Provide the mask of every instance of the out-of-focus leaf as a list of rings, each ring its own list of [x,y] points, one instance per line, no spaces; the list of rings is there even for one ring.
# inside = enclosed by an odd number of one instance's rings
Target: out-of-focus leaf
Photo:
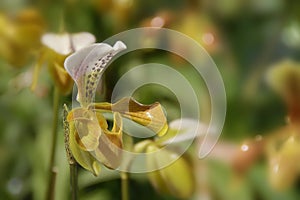
[[[244,176],[240,176],[235,173],[228,165],[224,165],[224,163],[216,161],[212,161],[208,163],[209,173],[209,183],[211,190],[212,199],[216,199],[229,200],[235,199],[250,200],[255,199],[251,190],[252,189],[249,184],[247,180]]]

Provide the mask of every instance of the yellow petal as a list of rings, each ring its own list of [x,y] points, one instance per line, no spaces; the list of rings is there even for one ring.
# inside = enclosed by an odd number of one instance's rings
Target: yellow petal
[[[145,149],[149,146],[147,145],[153,144],[153,141],[151,140],[143,140],[139,142],[134,145],[134,152],[137,153],[141,153],[145,151]]]
[[[119,113],[114,113],[114,125],[111,131],[105,130],[104,131],[105,134],[102,134],[99,139],[99,145],[97,149],[95,151],[95,155],[98,160],[102,163],[109,168],[115,169],[120,165],[122,158],[122,146],[123,148],[122,139],[122,121],[121,117]]]
[[[64,61],[67,56],[58,54],[52,50],[48,48],[46,48],[46,52],[48,61],[48,67],[53,80],[55,84],[59,89],[62,94],[66,95],[69,93],[70,93],[74,83],[72,79],[65,69],[64,68]]]
[[[108,129],[108,125],[106,119],[105,118],[101,113],[97,112],[96,115],[96,116],[98,120],[99,126],[100,124],[101,129],[106,130]]]
[[[154,166],[159,167],[167,163],[171,163],[165,167],[154,172],[148,174],[150,182],[159,192],[164,193],[170,194],[177,197],[185,199],[191,196],[194,191],[195,183],[193,174],[193,170],[189,162],[182,156],[178,158],[178,159],[174,161],[174,157],[178,157],[177,153],[170,151],[166,149],[161,149],[153,145],[149,145],[146,152],[151,153],[159,150],[159,154],[149,155],[147,158],[147,165],[153,169]]]
[[[35,91],[37,83],[38,83],[39,73],[40,75],[40,70],[42,66],[45,61],[44,51],[42,51],[40,57],[38,59],[36,64],[35,65],[34,69],[33,78],[31,86],[31,90],[34,91]]]
[[[111,131],[111,134],[115,134],[119,136],[122,134],[122,128],[123,124],[122,123],[122,119],[120,113],[116,113],[115,111],[114,116],[114,125]]]
[[[131,98],[124,98],[114,104],[106,103],[99,103],[91,104],[90,107],[95,109],[98,110],[106,112],[108,111],[119,112],[121,115],[134,121],[137,123],[147,127],[158,134],[160,136],[161,136],[165,134],[168,128],[167,121],[165,115],[161,106],[159,103],[155,103],[150,105],[144,105],[139,103],[133,99]]]
[[[72,79],[60,64],[56,63],[54,63],[54,67],[55,77],[56,79],[54,81],[58,86],[61,92],[65,95],[69,93],[70,93],[74,83]]]
[[[76,128],[76,134],[74,134],[75,139],[78,145],[82,150],[87,151],[92,151],[96,149],[98,147],[99,143],[99,138],[102,132],[101,128],[99,125],[97,115],[93,112],[89,110],[82,108],[77,108],[79,109],[74,109],[69,113],[68,120],[72,123],[74,123],[74,127]]]
[[[280,191],[285,190],[291,187],[296,182],[300,169],[300,165],[297,161],[297,160],[300,156],[300,138],[297,136],[293,136],[293,135],[288,137],[283,143],[281,147],[279,148],[277,152],[273,152],[269,157],[269,180],[271,184],[271,186]],[[276,144],[271,144],[274,145]]]
[[[76,161],[84,168],[90,171],[96,176],[100,173],[100,166],[98,162],[96,160],[91,154],[90,152],[82,150],[78,145],[76,140],[75,135],[77,134],[76,129],[74,123],[73,124],[71,121],[70,126],[69,145],[71,152]]]
[[[152,171],[154,172],[149,172],[147,175],[148,178],[151,184],[155,189],[157,191],[162,194],[171,194],[171,193],[166,184],[159,171]]]

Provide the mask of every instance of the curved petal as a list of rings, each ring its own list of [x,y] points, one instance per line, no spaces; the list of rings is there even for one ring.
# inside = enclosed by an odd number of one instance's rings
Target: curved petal
[[[98,82],[105,68],[114,55],[126,48],[125,44],[118,40],[112,48],[109,44],[101,43],[97,43],[82,49],[76,52],[70,56],[66,59],[64,64],[65,68],[77,84],[79,97],[78,101],[83,105],[81,106],[86,106],[92,102]]]
[[[105,134],[102,134],[100,138],[99,139],[99,145],[97,149],[95,151],[95,155],[97,159],[107,167],[112,169],[116,169],[120,164],[122,160],[122,148],[123,144],[122,139],[122,119],[119,113],[114,113],[114,125],[111,131],[105,130]]]
[[[109,111],[118,112],[123,116],[132,120],[139,124],[145,126],[155,132],[160,136],[164,135],[168,129],[167,121],[165,115],[161,106],[159,103],[155,103],[150,105],[143,105],[131,98],[124,98],[114,104],[106,103],[95,103],[90,105],[90,107],[96,110],[105,111]]]
[[[78,163],[84,168],[90,171],[96,176],[100,173],[100,166],[98,162],[96,160],[90,153],[90,152],[85,151],[80,148],[79,147],[76,140],[75,135],[77,134],[76,129],[74,123],[70,123],[70,127],[69,144],[70,149],[73,156]]]

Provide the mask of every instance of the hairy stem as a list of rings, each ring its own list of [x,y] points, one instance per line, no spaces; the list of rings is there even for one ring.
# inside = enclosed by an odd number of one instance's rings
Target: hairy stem
[[[57,171],[55,165],[55,160],[57,141],[57,130],[58,126],[59,108],[59,91],[57,87],[54,88],[53,101],[53,115],[52,134],[52,143],[50,155],[49,172],[48,186],[47,190],[47,194],[46,199],[49,200],[53,200],[55,197],[55,182]]]

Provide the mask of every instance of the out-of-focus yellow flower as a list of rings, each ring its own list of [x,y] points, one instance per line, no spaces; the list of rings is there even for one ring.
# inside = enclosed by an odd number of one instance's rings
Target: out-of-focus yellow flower
[[[64,68],[64,62],[67,56],[76,51],[82,48],[95,42],[95,37],[91,34],[86,32],[77,33],[73,34],[65,33],[60,34],[48,33],[43,35],[41,41],[44,46],[41,50],[35,69],[33,77],[33,81],[31,87],[32,90],[35,90],[38,80],[40,70],[44,63],[46,63],[48,67],[50,73],[55,84],[59,89],[62,94],[67,94],[70,92],[74,82]]]
[[[45,29],[45,23],[42,17],[38,11],[34,9],[27,9],[20,12],[15,16],[11,17],[3,13],[0,13],[0,57],[3,57],[6,61],[10,63],[14,66],[20,67],[26,64],[31,55],[40,47],[40,36],[44,33]]]
[[[209,53],[214,53],[218,51],[220,49],[221,45],[219,34],[217,29],[213,23],[204,15],[199,15],[199,13],[192,10],[189,10],[184,13],[183,18],[178,19],[177,23],[172,27],[174,29],[179,31],[184,34],[185,34],[193,39],[203,46]],[[184,44],[182,44],[184,49]],[[186,50],[189,51],[189,49]]]
[[[300,64],[291,60],[283,60],[270,68],[267,74],[267,80],[272,89],[280,95],[283,99],[287,105],[288,109],[288,116],[291,123],[299,124],[300,120],[300,103],[299,105],[300,99]]]
[[[170,162],[171,164],[161,169],[147,173],[150,182],[157,191],[163,194],[167,194],[184,199],[189,197],[193,194],[195,187],[195,180],[193,174],[193,169],[191,164],[184,156],[180,156],[177,160],[174,161],[174,157],[178,157],[177,153],[173,151],[158,147],[154,142],[146,147],[146,153],[148,153],[147,158],[146,156],[147,162],[147,166],[151,169],[159,168],[162,163],[166,163]],[[153,154],[152,153],[156,152],[159,151],[159,153]]]
[[[280,129],[275,134],[271,135],[267,145],[267,153],[269,164],[269,174],[270,182],[275,189],[282,190],[291,187],[299,176],[300,170],[300,165],[297,161],[300,155],[300,128],[299,124],[300,120],[300,64],[290,60],[285,60],[276,64],[270,68],[267,74],[267,80],[272,89],[280,95],[287,105],[288,111],[288,124]]]
[[[109,21],[111,23],[109,23],[115,31],[119,31],[125,28],[128,23],[129,18],[131,13],[134,8],[134,1],[132,0],[113,0],[115,1],[107,0],[93,0],[92,3],[95,8],[99,13],[101,16],[105,18],[105,21]]]
[[[275,189],[280,190],[284,190],[290,188],[295,182],[299,176],[300,170],[300,163],[297,161],[300,156],[300,136],[298,131],[289,125],[288,127],[283,128],[269,140],[267,146],[267,150],[269,170],[268,169],[269,175],[269,179],[271,184]]]
[[[195,179],[193,166],[191,160],[187,158],[187,154],[180,155],[177,151],[181,143],[192,140],[196,137],[202,136],[207,128],[205,125],[195,120],[187,119],[183,118],[183,119],[174,120],[169,125],[168,132],[162,137],[158,137],[153,140],[144,140],[134,145],[134,152],[139,153],[145,153],[146,163],[148,171],[147,175],[151,184],[158,192],[167,195],[171,195],[183,199],[187,199],[193,195],[195,188]]]

